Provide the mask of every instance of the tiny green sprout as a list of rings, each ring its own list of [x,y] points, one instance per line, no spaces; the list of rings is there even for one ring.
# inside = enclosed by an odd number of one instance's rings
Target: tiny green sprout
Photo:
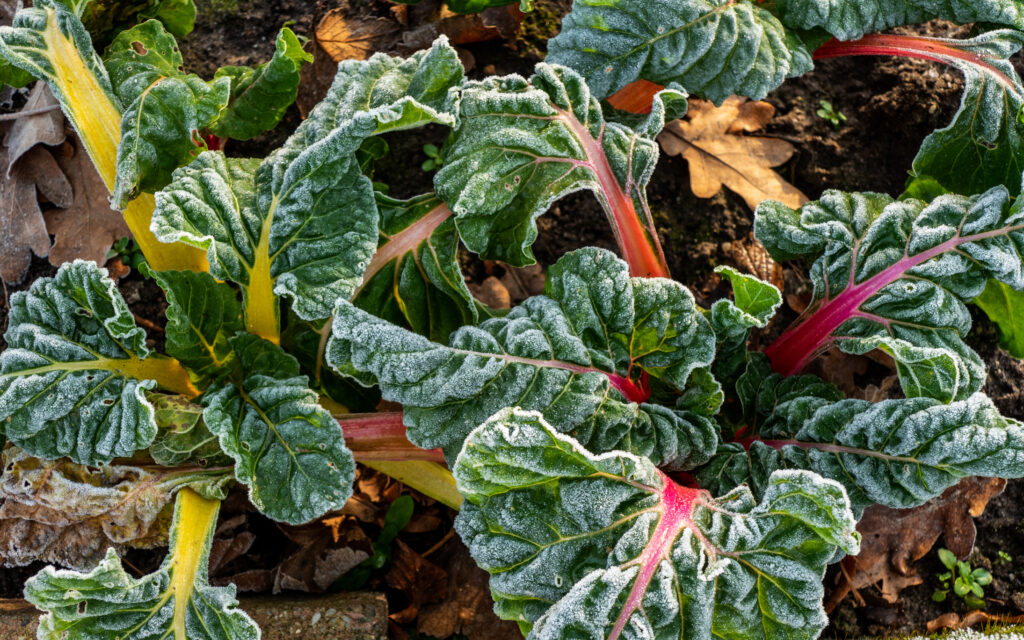
[[[1002,550],[999,550],[997,562],[1000,566],[1004,566],[1008,564],[1012,561],[1012,557],[1009,554]]]
[[[439,168],[443,165],[443,160],[439,148],[436,146],[430,143],[422,145],[423,152],[427,155],[428,159],[423,162],[421,166],[421,170],[429,172]]]
[[[966,604],[972,607],[981,608],[985,607],[983,587],[992,582],[992,576],[985,568],[972,568],[968,562],[958,561],[953,553],[947,549],[943,548],[938,551],[939,559],[948,571],[938,574],[937,578],[942,582],[942,588],[936,590],[932,595],[933,601],[940,602],[945,600],[951,588],[950,582],[952,579],[952,589],[955,594],[963,599]]]
[[[106,255],[106,259],[109,260],[115,257],[120,257],[123,264],[140,273],[143,277],[148,278],[152,277],[152,272],[143,254],[138,245],[134,240],[127,236],[123,236],[116,241]]]
[[[820,107],[816,113],[819,117],[827,121],[831,122],[835,129],[839,129],[847,119],[845,115],[834,109],[833,105],[828,100],[820,100]]]

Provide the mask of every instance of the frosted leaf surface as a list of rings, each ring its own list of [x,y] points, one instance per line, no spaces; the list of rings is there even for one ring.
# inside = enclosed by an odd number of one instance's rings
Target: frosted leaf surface
[[[184,374],[173,360],[151,355],[145,344],[145,331],[135,325],[134,317],[112,281],[93,263],[77,261],[63,265],[55,277],[36,280],[29,291],[12,294],[5,338],[8,347],[0,356],[0,427],[11,441],[31,454],[50,459],[66,456],[81,464],[106,464],[116,457],[130,456],[137,450],[146,448],[157,433],[152,408],[144,394],[156,385],[155,379],[175,367]]]
[[[737,387],[753,438],[720,446],[718,454],[705,466],[693,473],[700,484],[714,492],[725,492],[744,482],[758,493],[763,490],[771,471],[782,468],[811,470],[844,485],[856,511],[876,502],[894,508],[911,508],[932,499],[963,478],[972,475],[1014,478],[1024,476],[1024,424],[1001,416],[986,396],[979,394],[946,405],[929,398],[887,400],[873,404],[865,400],[843,399],[837,389],[811,376],[785,377],[772,373],[764,357],[754,357]]]
[[[597,98],[607,97],[631,82],[642,79],[664,85],[675,82],[691,93],[703,96],[719,104],[733,93],[759,100],[781,84],[785,78],[802,74],[811,69],[811,54],[799,37],[786,31],[778,19],[765,9],[748,0],[690,0],[681,3],[668,0],[579,0],[563,20],[561,32],[548,43],[548,61],[572,68],[584,76]]]
[[[161,241],[180,241],[207,250],[212,275],[220,279],[229,279],[241,285],[246,296],[265,296],[274,294],[292,297],[296,313],[307,319],[326,318],[335,299],[352,294],[377,244],[377,214],[370,181],[360,173],[354,154],[362,140],[338,131],[286,161],[279,150],[264,161],[225,158],[221,152],[205,152],[190,165],[176,170],[172,182],[157,194],[152,229]]]
[[[150,393],[147,397],[154,407],[158,433],[148,450],[156,463],[163,466],[172,467],[188,462],[196,463],[201,466],[223,466],[230,463],[230,458],[221,451],[217,437],[208,430],[202,417],[203,407],[180,396]]]
[[[689,638],[815,638],[827,622],[821,605],[823,569],[839,548],[848,554],[858,551],[859,538],[843,487],[807,471],[782,471],[772,475],[760,505],[744,487],[716,499],[704,491],[677,486],[647,460],[619,451],[593,456],[574,440],[555,431],[538,413],[506,408],[471,433],[453,469],[460,490],[466,499],[455,525],[479,565],[491,574],[491,587],[499,616],[517,621],[531,639],[684,637]]]
[[[379,384],[384,399],[402,403],[411,441],[422,447],[444,447],[450,456],[457,452],[468,432],[499,410],[514,404],[541,411],[561,431],[570,433],[596,450],[625,449],[682,467],[701,463],[717,441],[717,428],[707,415],[628,401],[643,374],[670,388],[685,392],[693,370],[710,365],[715,346],[713,330],[697,309],[690,293],[677,282],[655,278],[629,278],[627,265],[608,251],[590,248],[567,254],[548,270],[546,295],[532,297],[505,316],[458,329],[445,347],[366,313],[340,300],[333,320],[333,335],[327,349],[327,361],[337,370]]]
[[[106,50],[104,61],[113,87],[124,109],[121,124],[121,139],[117,156],[117,174],[111,200],[114,207],[122,208],[141,191],[154,191],[169,183],[173,169],[189,162],[207,147],[201,134],[218,116],[230,100],[231,80],[223,76],[208,83],[194,74],[185,74],[182,69],[182,58],[174,38],[158,20],[149,20],[120,33]]]
[[[972,39],[954,42],[955,46],[965,57],[942,57],[964,73],[966,84],[960,107],[949,126],[931,133],[924,141],[913,163],[913,172],[917,175],[933,177],[949,191],[966,194],[975,194],[1000,185],[1005,186],[1015,196],[1020,193],[1021,175],[1024,170],[1024,122],[1018,117],[1024,105],[1024,84],[1010,59],[1024,44],[1024,32],[998,29]],[[1019,29],[1024,27],[1024,5],[1018,2],[999,2],[1006,5],[1005,16],[1010,17],[1011,6]],[[985,5],[995,2],[971,2],[962,3]]]
[[[808,203],[798,211],[770,201],[758,207],[754,232],[777,261],[803,257],[813,262],[810,272],[815,294],[804,321],[789,330],[766,350],[779,372],[796,373],[818,348],[832,341],[848,353],[863,353],[879,347],[895,358],[903,390],[909,396],[925,396],[947,401],[966,398],[981,388],[986,373],[979,357],[962,341],[972,323],[965,304],[982,292],[989,277],[1024,290],[1024,204],[1011,205],[1008,190],[998,186],[979,196],[941,196],[928,205],[915,199],[897,203],[883,195],[826,192],[820,201]]]
[[[809,30],[820,26],[840,40],[854,40],[866,34],[904,25],[925,22],[934,18],[940,18],[962,24],[979,22],[1008,25],[1024,30],[1024,7],[1017,0],[776,0],[776,12],[787,27]]]
[[[205,424],[219,439],[222,450],[235,460],[235,474],[239,481],[248,485],[252,502],[262,512],[275,519],[295,524],[307,522],[329,511],[342,508],[351,494],[355,465],[336,420],[318,404],[317,394],[309,389],[306,376],[299,375],[299,363],[278,346],[250,334],[240,334],[230,342],[245,378],[239,385],[227,383],[212,386],[203,397]]]
[[[781,292],[771,284],[740,272],[730,266],[719,266],[715,270],[731,283],[733,290],[733,300],[724,299],[714,302],[708,315],[716,334],[718,350],[713,369],[717,378],[729,385],[741,373],[746,362],[747,344],[752,328],[765,328],[783,301]]]
[[[225,375],[233,355],[228,340],[237,332],[243,330],[242,313],[235,291],[229,284],[215,280],[209,273],[186,271],[164,271],[153,274],[167,298],[166,352],[187,367],[195,379],[208,380]]]
[[[109,549],[105,558],[89,573],[81,573],[48,567],[26,582],[25,598],[47,613],[40,620],[38,639],[49,640],[73,637],[77,640],[108,640],[115,637],[121,640],[258,640],[260,632],[255,622],[239,609],[234,586],[214,587],[208,584],[208,557],[216,521],[215,517],[198,531],[190,531],[182,517],[181,499],[179,497],[171,532],[171,546],[175,547],[178,539],[185,539],[188,547],[169,554],[156,572],[137,579],[124,571],[115,550]]]
[[[529,81],[517,75],[490,78],[477,82],[469,82],[459,91],[458,124],[444,148],[444,165],[435,176],[435,190],[456,215],[456,225],[466,246],[483,257],[521,266],[535,262],[531,248],[537,236],[536,220],[557,199],[577,190],[590,189],[603,204],[624,212],[631,220],[617,220],[615,225],[629,229],[633,226],[642,243],[653,233],[644,190],[660,154],[653,136],[662,129],[666,108],[679,112],[685,104],[685,95],[677,91],[664,91],[654,101],[651,114],[636,130],[603,119],[599,102],[592,96],[583,77],[569,68],[540,63]]]

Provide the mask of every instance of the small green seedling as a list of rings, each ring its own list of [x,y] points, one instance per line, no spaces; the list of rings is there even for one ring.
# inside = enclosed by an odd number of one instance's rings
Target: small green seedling
[[[942,583],[942,588],[935,591],[932,596],[933,601],[944,602],[950,590],[950,584],[952,580],[952,589],[954,593],[962,598],[970,607],[981,608],[985,607],[983,587],[992,582],[992,575],[985,569],[980,567],[972,569],[967,562],[957,560],[955,556],[950,550],[943,548],[938,551],[939,559],[948,570],[937,576]],[[1001,552],[1001,559],[1004,554]]]
[[[996,562],[1001,566],[1004,566],[1012,562],[1012,556],[1001,549],[998,553],[998,558]]]
[[[406,494],[396,499],[389,508],[381,531],[377,541],[373,543],[373,555],[368,558],[350,570],[335,582],[333,590],[354,590],[363,588],[375,570],[381,570],[388,565],[392,556],[392,544],[397,535],[407,525],[413,514],[414,508],[414,503],[411,497]]]
[[[428,159],[423,162],[421,166],[421,170],[428,172],[439,168],[444,165],[439,148],[437,146],[427,143],[422,148],[424,153],[427,155]]]
[[[819,117],[831,123],[838,130],[847,119],[845,115],[834,109],[833,105],[828,100],[820,100],[820,107],[816,113]]]
[[[120,257],[123,264],[140,273],[143,277],[148,278],[152,277],[152,272],[146,259],[137,243],[127,235],[117,240],[108,251],[105,258],[109,260],[115,257]]]

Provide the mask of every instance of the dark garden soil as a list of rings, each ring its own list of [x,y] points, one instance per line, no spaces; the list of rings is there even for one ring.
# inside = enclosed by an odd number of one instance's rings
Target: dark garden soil
[[[768,98],[778,112],[764,134],[789,140],[798,150],[793,159],[778,171],[813,199],[829,188],[878,191],[896,195],[903,190],[913,156],[926,134],[948,123],[957,106],[963,82],[956,72],[937,64],[881,58],[860,58],[823,61],[813,73],[788,82]],[[725,190],[709,200],[698,199],[690,192],[686,162],[680,157],[662,156],[650,185],[649,198],[671,271],[705,304],[726,293],[712,269],[731,262],[732,243],[745,239],[752,230],[752,213],[741,198]],[[316,20],[336,3],[301,0],[206,0],[200,3],[200,21],[194,34],[181,43],[187,67],[209,78],[220,64],[252,64],[270,56],[278,28],[288,20],[299,35],[311,36]],[[992,613],[1024,614],[1024,481],[1012,482],[978,520],[978,541],[971,563],[991,568],[996,581],[986,590]],[[849,599],[837,609],[825,637],[851,638],[923,629],[926,622],[946,612],[967,610],[954,595],[942,604],[930,600],[942,568],[933,552],[916,564],[925,583],[904,591],[902,600],[894,606],[871,605],[855,609]],[[540,235],[534,247],[538,260],[547,266],[568,250],[589,244],[614,249],[613,237],[601,210],[590,193],[578,193],[562,199],[539,221]],[[470,75],[516,72],[525,74],[542,58],[546,38],[557,30],[557,16],[568,7],[564,0],[540,0],[515,43],[491,42],[465,46],[475,63]],[[996,348],[995,328],[977,312],[970,342],[990,367],[986,390],[1005,415],[1024,420],[1024,366]],[[430,189],[430,176],[419,170],[424,142],[441,142],[445,132],[428,130],[413,136],[389,135],[390,157],[377,164],[376,178],[393,185],[395,195],[410,195]],[[277,566],[288,543],[272,524],[249,512],[256,541],[251,551],[227,568],[228,573]],[[121,281],[121,289],[136,315],[162,327],[165,306],[158,287],[134,273]],[[301,119],[295,106],[277,131],[245,143],[232,143],[226,150],[232,155],[262,155],[279,144]],[[428,534],[404,534],[399,538],[420,554],[435,545],[449,529],[453,513],[424,501],[417,506],[418,515],[429,509],[441,522]],[[0,570],[0,597],[18,597],[23,581],[39,567]],[[814,114],[823,98],[849,118],[839,130]],[[160,560],[159,552],[131,552],[127,560],[144,573]],[[386,15],[389,5],[382,0],[356,0],[350,4],[366,15]],[[54,269],[43,260],[35,260],[23,290],[37,277],[52,275]],[[916,32],[963,35],[965,30],[934,22]],[[787,293],[800,293],[800,280],[787,264]],[[472,279],[484,272],[478,260],[467,256],[465,264]],[[400,610],[408,603],[392,588],[392,612]],[[8,287],[0,307],[0,331],[6,324]],[[1014,558],[1009,564],[995,564],[1000,550]],[[155,347],[163,340],[158,329],[149,332]],[[387,589],[382,578],[367,587]],[[366,533],[371,538],[377,534],[371,524]],[[862,593],[870,603],[881,600]]]

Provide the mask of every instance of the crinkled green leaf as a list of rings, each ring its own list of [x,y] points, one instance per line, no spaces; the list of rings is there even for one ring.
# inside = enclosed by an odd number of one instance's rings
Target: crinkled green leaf
[[[207,250],[211,273],[219,279],[230,279],[242,286],[247,314],[256,305],[273,305],[273,296],[285,294],[293,298],[293,309],[305,319],[326,318],[336,298],[350,295],[358,284],[376,246],[378,221],[370,181],[361,175],[353,154],[359,142],[341,130],[291,158],[279,150],[263,161],[226,158],[219,152],[206,152],[190,165],[176,170],[171,184],[157,195],[152,229],[162,241],[181,241]]]
[[[187,164],[207,147],[202,133],[227,105],[231,90],[230,78],[218,78],[209,83],[194,75],[182,72],[182,58],[174,38],[158,20],[150,20],[118,35],[106,50],[104,60],[121,104],[125,105],[121,123],[122,140],[118,148],[117,173],[112,199],[114,206],[122,208],[141,191],[154,191],[166,185],[177,167]]]
[[[183,487],[205,487],[209,490],[223,490],[223,478],[231,479],[228,470],[160,469],[121,465],[89,467],[66,460],[42,461],[12,446],[3,451],[3,472],[0,478],[0,565],[16,566],[38,561],[50,562],[78,569],[91,569],[101,560],[108,545],[120,549],[129,547],[148,548],[166,545],[171,503],[174,494]]]
[[[432,123],[452,125],[454,121],[455,96],[451,91],[463,82],[464,70],[457,53],[449,44],[446,37],[440,36],[428,50],[422,50],[405,59],[378,54],[365,61],[345,60],[340,63],[332,85],[324,99],[310,113],[306,120],[301,124],[292,140],[293,144],[308,146],[325,137],[332,131],[343,126],[354,127],[366,136],[413,128]]]
[[[203,407],[179,396],[164,394],[149,394],[148,398],[154,408],[158,433],[149,449],[150,455],[157,464],[165,466],[177,466],[189,462],[204,466],[227,465],[231,460],[221,451],[217,437],[209,431],[202,418]]]
[[[241,334],[231,340],[244,380],[238,385],[225,383],[212,387],[203,397],[205,422],[208,428],[218,436],[222,449],[236,461],[235,473],[238,480],[248,485],[252,502],[262,512],[275,519],[295,524],[307,522],[329,511],[342,508],[351,494],[355,465],[336,420],[318,404],[317,395],[309,389],[307,377],[299,375],[299,363],[279,347],[250,334]]]
[[[962,341],[972,323],[965,303],[980,295],[990,277],[1024,290],[1024,203],[1010,207],[1008,190],[1000,186],[978,196],[940,196],[929,205],[917,200],[895,202],[885,195],[827,192],[820,201],[808,203],[797,211],[778,203],[763,203],[758,209],[754,233],[778,261],[801,256],[813,261],[810,272],[815,295],[802,321],[789,329],[766,350],[776,370],[787,375],[798,372],[818,351],[833,342],[848,353],[863,353],[879,347],[894,357],[905,395],[930,397],[945,401],[966,398],[981,388],[986,373],[979,357]]]
[[[491,589],[499,616],[518,621],[530,639],[605,638],[816,638],[827,622],[821,603],[823,570],[838,550],[857,553],[859,537],[843,486],[805,471],[775,472],[759,504],[745,487],[716,499],[705,491],[680,487],[647,460],[619,451],[594,457],[573,440],[554,431],[538,413],[508,408],[472,432],[453,469],[459,488],[466,500],[455,525],[479,565],[491,573]]]
[[[842,399],[834,389],[810,376],[784,378],[765,374],[763,363],[749,369],[747,398],[752,438],[722,445],[713,460],[693,473],[700,485],[716,493],[727,491],[743,482],[760,492],[773,469],[808,469],[844,484],[856,511],[876,502],[895,508],[911,508],[934,498],[966,476],[977,475],[1014,478],[1024,476],[1024,424],[1001,417],[989,399],[980,393],[947,405],[929,398],[887,400],[873,404],[864,400]]]
[[[642,389],[636,378],[653,377],[680,391],[686,389],[692,370],[709,365],[715,348],[712,329],[696,308],[691,294],[679,284],[665,279],[629,278],[627,265],[608,251],[590,248],[569,253],[548,270],[547,295],[532,297],[503,317],[486,320],[478,327],[464,327],[453,333],[447,347],[365,313],[345,300],[339,301],[333,322],[333,335],[327,349],[328,362],[342,373],[361,374],[378,383],[385,399],[402,403],[411,441],[424,448],[443,447],[452,455],[458,450],[469,431],[500,409],[514,405],[542,411],[553,425],[599,451],[621,448],[652,457],[659,463],[685,467],[700,463],[717,440],[717,427],[705,416],[632,401]]]
[[[145,331],[135,325],[134,317],[112,281],[93,263],[77,261],[63,265],[55,277],[37,279],[29,291],[12,294],[5,337],[8,347],[0,356],[0,424],[10,440],[33,455],[51,459],[66,456],[81,464],[104,464],[149,446],[156,433],[153,410],[144,393],[159,384],[170,391],[185,392],[189,386],[187,376],[175,360],[151,354],[145,343]]]
[[[730,385],[741,372],[746,362],[747,343],[752,329],[766,327],[782,302],[781,292],[771,284],[741,273],[729,266],[718,266],[715,271],[731,282],[733,289],[733,300],[724,299],[717,301],[711,307],[709,318],[716,334],[718,350],[713,369],[716,377]]]
[[[1001,24],[1024,29],[1024,7],[1016,0],[775,0],[776,11],[783,23],[788,27],[807,30],[821,27],[840,40],[854,40],[866,34],[904,25],[924,22],[936,18],[940,18],[963,24],[979,22]]]
[[[974,303],[985,312],[988,317],[998,326],[1000,337],[1000,346],[1013,356],[1017,358],[1024,358],[1024,292],[1015,290],[996,280],[990,280],[981,295],[974,299]]]
[[[702,95],[718,104],[734,93],[760,100],[781,84],[785,78],[802,74],[811,69],[811,54],[797,35],[786,33],[782,24],[767,10],[748,0],[690,0],[681,3],[668,0],[578,0],[562,22],[561,32],[548,43],[548,62],[571,67],[585,77],[595,95],[603,99],[635,80],[643,79],[664,85],[675,82],[691,93]]]
[[[37,637],[41,640],[56,640],[73,636],[77,640],[185,640],[258,640],[260,632],[256,623],[237,607],[234,585],[213,588],[208,581],[208,556],[216,524],[216,502],[210,507],[203,507],[202,522],[194,522],[187,515],[192,511],[182,499],[203,500],[184,491],[177,500],[171,534],[172,550],[156,572],[137,579],[124,570],[115,551],[111,549],[96,568],[86,574],[47,567],[25,584],[25,598],[47,613],[41,619]]]
[[[255,68],[232,66],[220,67],[214,78],[227,77],[231,80],[231,95],[229,104],[208,129],[217,136],[240,140],[247,140],[276,126],[296,97],[302,65],[313,60],[312,55],[303,51],[302,44],[292,31],[285,26],[277,36],[275,52],[271,60]]]
[[[683,101],[683,94],[670,90],[655,99],[651,114],[638,131],[604,120],[599,103],[592,97],[584,78],[569,68],[540,64],[529,81],[515,75],[468,83],[460,93],[458,125],[443,150],[444,164],[434,177],[435,190],[456,215],[456,225],[466,246],[486,258],[521,266],[534,262],[531,247],[537,236],[536,219],[558,198],[581,189],[593,190],[626,241],[650,246],[655,235],[644,191],[658,158],[659,148],[653,137],[662,127],[666,100]]]
[[[1024,43],[1024,32],[1008,30],[999,30],[950,44],[950,50],[940,50],[934,54],[944,61],[955,66],[964,73],[966,84],[960,107],[949,126],[932,133],[925,139],[913,163],[913,173],[933,177],[945,188],[955,193],[975,194],[1000,185],[1005,186],[1015,196],[1020,193],[1021,175],[1024,170],[1024,121],[1019,117],[1024,106],[1024,84],[1009,58],[1019,51]],[[1024,29],[1024,6],[1016,2],[1005,2],[1014,7]]]
[[[229,284],[216,281],[209,273],[186,271],[164,271],[153,274],[167,297],[166,352],[184,365],[196,380],[207,381],[226,374],[233,355],[228,339],[244,329],[240,304],[236,292]]]
[[[458,261],[459,239],[450,210],[432,193],[406,200],[397,200],[377,193],[381,237],[378,248],[363,277],[363,281],[352,298],[357,307],[436,341],[444,342],[453,331],[466,324],[475,324],[479,316],[476,304],[467,286]]]

